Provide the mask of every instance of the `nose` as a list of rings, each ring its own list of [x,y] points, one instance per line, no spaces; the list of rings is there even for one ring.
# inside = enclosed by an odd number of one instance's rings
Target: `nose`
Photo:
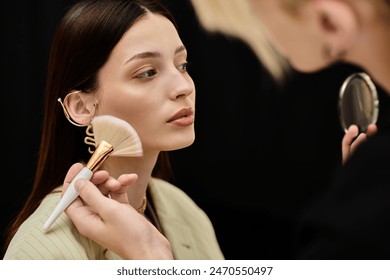
[[[171,81],[172,86],[171,97],[173,100],[186,97],[190,95],[195,93],[195,86],[193,81],[191,77],[188,73],[183,73],[179,71],[174,75],[174,76]]]

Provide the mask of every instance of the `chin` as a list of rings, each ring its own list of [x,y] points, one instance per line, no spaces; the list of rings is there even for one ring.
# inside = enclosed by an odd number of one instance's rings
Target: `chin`
[[[290,66],[295,70],[302,73],[313,73],[319,71],[320,71],[331,65],[331,63],[308,63],[297,63],[293,61],[290,61]]]
[[[186,148],[190,146],[194,143],[195,139],[194,137],[189,137],[187,138],[183,138],[175,140],[173,140],[170,142],[175,144],[173,145],[168,145],[171,147],[166,147],[165,151],[171,151],[178,150]]]

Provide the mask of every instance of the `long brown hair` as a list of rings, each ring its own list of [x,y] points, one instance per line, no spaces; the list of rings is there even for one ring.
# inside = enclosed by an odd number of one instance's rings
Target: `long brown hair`
[[[62,183],[69,168],[75,162],[87,162],[90,156],[84,144],[85,128],[77,128],[68,122],[57,100],[66,96],[70,91],[75,89],[90,92],[98,87],[97,73],[107,60],[112,50],[125,33],[137,20],[148,12],[160,14],[166,17],[176,26],[173,18],[166,8],[157,0],[87,0],[78,2],[69,9],[60,22],[53,40],[48,65],[47,81],[45,91],[44,115],[41,140],[39,150],[39,155],[32,190],[20,212],[10,226],[5,243],[5,249],[20,226],[37,208],[45,196]],[[172,179],[168,153],[161,152],[152,175],[158,177],[168,179]]]

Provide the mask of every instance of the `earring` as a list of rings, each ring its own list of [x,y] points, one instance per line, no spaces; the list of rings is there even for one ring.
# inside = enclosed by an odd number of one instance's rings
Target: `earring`
[[[87,124],[83,124],[83,125],[76,122],[72,120],[66,108],[63,103],[61,98],[58,98],[57,100],[61,105],[63,109],[65,117],[67,118],[70,123],[78,127],[84,127],[89,125]],[[73,91],[68,94],[65,98],[65,99],[67,98],[69,94],[74,93],[80,92],[80,90],[76,91]]]
[[[70,123],[78,127],[86,127],[86,135],[87,135],[84,139],[84,143],[90,146],[88,149],[89,153],[93,154],[94,150],[93,148],[96,148],[97,145],[94,137],[92,123],[93,116],[91,120],[88,124],[80,124],[72,120],[64,104],[63,103],[61,97],[56,100],[59,102],[63,109],[65,117],[67,118]],[[93,115],[94,116],[96,112],[96,107],[97,103],[96,101],[93,105],[94,110]],[[76,93],[81,91],[73,91],[70,93]],[[68,95],[64,98],[66,99]]]
[[[92,123],[89,123],[86,129],[86,135],[87,135],[84,139],[84,143],[88,145],[89,145],[88,150],[89,153],[92,154],[93,154],[95,149],[97,146],[97,144],[94,136]]]

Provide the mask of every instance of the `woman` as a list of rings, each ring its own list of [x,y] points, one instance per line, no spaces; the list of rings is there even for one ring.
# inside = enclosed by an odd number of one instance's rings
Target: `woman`
[[[390,92],[390,53],[388,49],[390,42],[390,2],[386,0],[305,0],[233,0],[229,1],[217,0],[206,1],[191,0],[200,20],[207,30],[221,32],[241,38],[249,44],[276,79],[282,81],[285,74],[292,67],[303,72],[313,72],[327,67],[336,62],[343,62],[356,65],[364,69],[385,91]],[[390,182],[389,176],[390,164],[390,127],[381,127],[376,134],[376,126],[366,133],[372,136],[369,140],[357,144],[352,140],[358,133],[356,126],[352,126],[344,137],[342,145],[343,157],[349,157],[325,194],[306,211],[302,218],[302,230],[298,233],[300,253],[297,257],[311,259],[388,259],[390,255],[390,244],[387,239],[390,234],[389,212]]]
[[[187,70],[187,52],[178,34],[172,17],[157,0],[89,0],[76,3],[63,17],[55,35],[50,55],[45,101],[45,113],[39,159],[32,192],[11,228],[9,235],[9,245],[3,259],[114,259],[122,257],[133,259],[223,259],[212,225],[206,214],[182,191],[168,182],[169,177],[162,177],[170,170],[165,152],[183,148],[194,142],[195,86]],[[100,189],[99,198],[110,201],[96,208],[88,208],[89,199],[78,199],[66,210],[72,218],[72,209],[96,218],[97,211],[112,211],[111,204],[130,215],[130,219],[121,224],[124,229],[137,226],[139,230],[123,239],[120,235],[109,235],[103,238],[96,238],[97,243],[80,234],[64,212],[47,233],[42,230],[43,225],[72,179],[89,159],[88,147],[84,143],[85,131],[78,126],[87,126],[96,115],[111,115],[129,122],[142,138],[143,157],[109,157],[89,181],[77,180],[76,189],[94,185]],[[119,221],[112,214],[108,217],[103,214],[97,219],[90,219],[92,223]],[[79,226],[81,233],[89,234],[91,228],[85,223],[78,224],[75,217],[75,224]],[[162,244],[161,250],[149,250],[154,243]],[[115,246],[106,247],[112,238],[116,240]],[[103,233],[101,226],[98,233]]]

